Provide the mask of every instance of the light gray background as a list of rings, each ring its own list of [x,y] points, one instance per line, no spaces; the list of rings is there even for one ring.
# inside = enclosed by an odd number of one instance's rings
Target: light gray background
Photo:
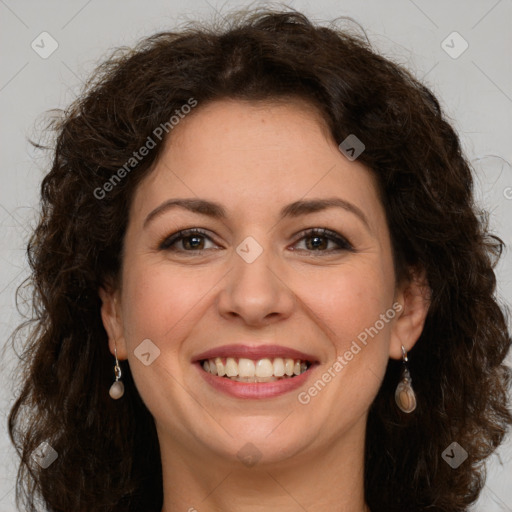
[[[91,0],[56,1],[0,0],[0,51],[2,62],[0,73],[1,150],[0,188],[0,346],[20,320],[14,304],[14,291],[28,273],[24,249],[37,210],[39,185],[48,162],[27,143],[27,137],[35,137],[44,112],[55,107],[64,107],[75,98],[83,80],[111,47],[133,44],[137,40],[156,31],[169,29],[185,19],[209,19],[216,12],[224,13],[240,6],[248,6],[248,2],[208,0],[139,1]],[[465,149],[475,168],[478,201],[491,211],[493,228],[509,246],[512,241],[512,137],[512,31],[512,0],[433,1],[421,0],[366,1],[346,0],[289,1],[290,5],[320,21],[344,15],[353,17],[365,27],[373,44],[389,57],[405,65],[426,82],[438,96],[460,135]],[[14,512],[15,457],[6,433],[5,420],[14,390],[10,372],[16,355],[8,347],[1,360],[0,388],[0,512]],[[512,441],[509,435],[509,440],[489,462],[489,476],[485,490],[474,510],[483,512],[512,511]],[[507,251],[498,268],[499,295],[505,303],[512,303],[512,256]],[[442,43],[455,30],[470,46],[455,59],[443,50]],[[58,43],[57,51],[44,60],[30,45],[35,40],[42,47],[40,33],[47,31]],[[445,43],[452,55],[459,53],[465,43],[457,36],[450,36]],[[50,48],[48,38],[44,48]]]

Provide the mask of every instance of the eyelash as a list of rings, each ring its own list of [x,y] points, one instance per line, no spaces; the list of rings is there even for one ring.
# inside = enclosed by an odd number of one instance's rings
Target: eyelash
[[[328,250],[320,250],[320,251],[305,249],[299,249],[311,252],[330,253],[342,251],[356,252],[348,240],[335,232],[325,228],[310,228],[299,233],[299,238],[296,243],[306,238],[311,238],[315,237],[324,238],[337,244],[339,248]],[[202,253],[209,249],[189,250],[180,250],[172,247],[175,243],[192,236],[203,236],[213,242],[210,236],[208,236],[207,232],[199,228],[192,228],[179,231],[161,241],[159,245],[159,249],[175,252]]]

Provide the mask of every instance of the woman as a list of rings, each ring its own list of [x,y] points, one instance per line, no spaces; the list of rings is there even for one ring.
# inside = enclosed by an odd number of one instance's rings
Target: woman
[[[53,511],[345,511],[466,511],[485,485],[482,463],[499,445],[512,421],[507,394],[511,373],[502,363],[511,345],[503,312],[496,300],[494,266],[504,243],[488,231],[484,216],[473,207],[471,170],[434,96],[405,70],[376,54],[361,37],[314,25],[302,14],[291,11],[242,14],[225,28],[190,27],[181,32],[156,34],[131,51],[116,53],[97,70],[81,97],[54,123],[57,134],[53,164],[42,185],[42,217],[29,245],[36,316],[24,358],[25,386],[10,415],[11,434],[21,456],[18,491],[26,510],[35,510],[38,499]]]

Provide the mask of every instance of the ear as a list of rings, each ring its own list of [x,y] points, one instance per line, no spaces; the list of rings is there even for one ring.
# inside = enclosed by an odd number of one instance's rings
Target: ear
[[[402,344],[407,351],[411,350],[421,335],[430,304],[431,296],[431,290],[426,277],[426,273],[424,269],[411,269],[409,278],[404,281],[398,288],[395,297],[396,302],[402,306],[393,324],[391,335],[390,352],[390,357],[394,359],[402,359]]]
[[[120,298],[120,294],[116,289],[106,286],[99,289],[99,295],[102,302],[101,311],[102,322],[108,335],[110,352],[114,355],[116,347],[118,359],[127,359],[127,352],[122,319],[122,314]]]

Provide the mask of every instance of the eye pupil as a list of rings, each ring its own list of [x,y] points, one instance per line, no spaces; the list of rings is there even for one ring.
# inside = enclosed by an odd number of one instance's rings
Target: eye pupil
[[[201,244],[202,240],[201,237],[197,236],[190,236],[184,240],[188,240],[188,244],[185,244],[193,248],[198,248]]]
[[[325,237],[315,236],[311,237],[310,236],[310,240],[314,243],[311,244],[313,248],[320,248],[325,247]]]

